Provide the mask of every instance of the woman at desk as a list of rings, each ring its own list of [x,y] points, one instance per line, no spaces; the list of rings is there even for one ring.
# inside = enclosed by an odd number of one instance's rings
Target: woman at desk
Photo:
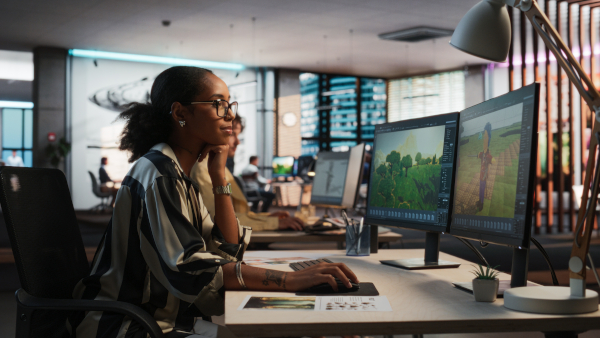
[[[237,103],[228,101],[230,97],[227,85],[210,71],[193,67],[173,67],[161,73],[155,80],[151,90],[151,104],[134,103],[119,116],[127,121],[121,138],[120,149],[131,152],[130,161],[136,161],[123,181],[118,193],[112,218],[96,253],[90,275],[79,282],[73,294],[74,298],[125,301],[143,308],[153,316],[167,337],[208,337],[216,335],[216,325],[201,319],[224,313],[224,291],[247,288],[252,290],[297,291],[325,282],[337,289],[334,276],[343,281],[351,280],[358,282],[356,277],[343,263],[321,264],[296,272],[282,272],[241,265],[245,249],[250,240],[251,230],[239,224],[235,216],[224,174],[229,138],[232,132],[232,121],[237,111]],[[72,335],[79,337],[146,337],[143,329],[127,317],[119,314],[90,311],[72,316],[69,321]],[[197,183],[189,178],[193,166],[207,160],[207,169],[212,180],[215,205],[214,224],[199,196]]]

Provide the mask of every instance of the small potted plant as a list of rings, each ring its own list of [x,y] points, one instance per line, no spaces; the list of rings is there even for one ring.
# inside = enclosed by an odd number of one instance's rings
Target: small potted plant
[[[499,286],[499,280],[496,278],[499,273],[496,269],[498,266],[492,268],[488,265],[484,270],[480,263],[478,267],[472,272],[475,276],[472,282],[473,287],[473,291],[476,301],[481,302],[494,302],[496,299]]]

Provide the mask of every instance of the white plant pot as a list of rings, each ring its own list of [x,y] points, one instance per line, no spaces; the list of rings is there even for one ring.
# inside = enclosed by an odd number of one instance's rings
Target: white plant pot
[[[473,290],[474,296],[476,301],[481,302],[493,302],[496,300],[499,286],[499,280],[497,279],[492,280],[478,279],[473,279],[472,283],[473,285]]]

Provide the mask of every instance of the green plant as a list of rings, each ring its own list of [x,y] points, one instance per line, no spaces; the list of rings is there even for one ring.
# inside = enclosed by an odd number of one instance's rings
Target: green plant
[[[57,168],[61,160],[65,158],[71,149],[71,144],[63,137],[58,141],[57,145],[49,144],[45,149],[46,155],[48,156],[50,163],[53,167]]]
[[[485,270],[483,268],[481,264],[478,264],[479,269],[478,270],[476,266],[474,271],[470,271],[475,275],[475,279],[492,280],[496,279],[499,273],[500,272],[495,269],[500,265],[498,265],[494,267],[493,268],[488,265]]]

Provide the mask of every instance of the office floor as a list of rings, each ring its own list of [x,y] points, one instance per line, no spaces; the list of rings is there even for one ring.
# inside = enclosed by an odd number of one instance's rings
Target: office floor
[[[0,337],[15,337],[16,305],[14,298],[14,292],[19,286],[17,271],[13,263],[7,262],[0,257]],[[568,285],[568,273],[567,266],[572,244],[572,238],[570,234],[534,235],[540,241],[548,253],[556,270],[561,285]],[[79,215],[82,238],[86,247],[96,247],[103,233],[110,216],[106,215]],[[491,245],[479,249],[491,265],[500,265],[499,270],[510,272],[511,260],[511,250],[505,247]],[[550,274],[546,263],[537,249],[532,249],[530,257],[529,279],[542,284],[551,285]],[[441,251],[475,262],[477,258],[464,244],[450,236],[441,236]],[[401,229],[391,229],[403,235],[403,241],[391,244],[391,248],[424,248],[424,232]],[[332,250],[337,249],[336,243],[274,243],[269,245],[269,249],[284,250],[310,249],[315,250]],[[523,333],[462,334],[444,335],[425,335],[426,338],[482,337],[486,338],[515,337],[543,337],[543,333]],[[600,266],[600,238],[595,234],[592,240],[590,252],[596,260],[596,264]],[[3,218],[0,216],[0,249],[10,247]],[[600,330],[586,332],[578,336],[582,338],[600,337]],[[588,288],[600,291],[592,276],[588,281]],[[215,318],[217,323],[223,319]],[[404,335],[395,337],[412,337]]]

